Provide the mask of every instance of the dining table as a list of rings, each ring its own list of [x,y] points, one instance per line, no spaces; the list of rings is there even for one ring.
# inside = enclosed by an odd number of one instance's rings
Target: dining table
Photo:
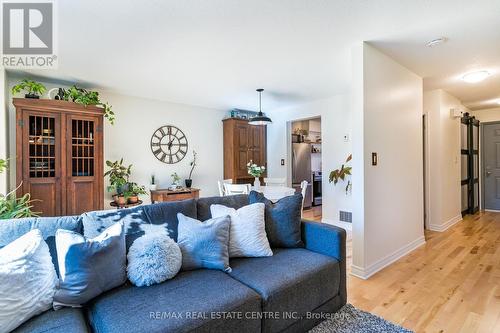
[[[256,187],[252,186],[251,189],[258,192],[262,193],[265,197],[273,202],[276,202],[284,197],[293,195],[296,192],[294,188],[283,186],[264,186]]]

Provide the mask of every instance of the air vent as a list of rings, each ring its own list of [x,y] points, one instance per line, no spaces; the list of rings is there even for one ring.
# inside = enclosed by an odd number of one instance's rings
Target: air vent
[[[339,220],[343,222],[347,222],[352,223],[352,212],[343,211],[339,211]]]

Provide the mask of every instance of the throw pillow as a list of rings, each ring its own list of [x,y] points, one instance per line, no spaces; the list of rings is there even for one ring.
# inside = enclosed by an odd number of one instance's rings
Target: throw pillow
[[[201,268],[224,270],[222,271],[230,272],[228,246],[229,242],[230,218],[226,216],[211,219],[204,222],[191,218],[179,213],[178,216],[179,223],[178,232],[178,244],[182,253],[182,270],[189,270]]]
[[[57,274],[59,274],[55,242],[55,234],[58,229],[62,229],[74,231],[82,234],[83,232],[82,219],[77,216],[63,216],[59,217],[36,217],[2,220],[0,224],[0,249],[30,231],[35,229],[39,229],[43,237],[49,248],[53,264],[54,264]]]
[[[266,198],[263,194],[255,191],[251,191],[249,198],[250,203],[255,203],[259,202],[265,204],[265,228],[270,243],[272,247],[283,248],[292,248],[304,246],[301,236],[301,221],[302,195],[299,193],[285,197],[274,203]]]
[[[104,231],[98,236],[92,239],[88,239],[77,233],[65,230],[58,230],[56,234],[56,244],[60,273],[59,285],[54,296],[54,309],[63,306],[69,306],[78,307],[100,294],[122,284],[126,281],[126,269],[125,236],[123,223],[116,223]]]
[[[174,277],[179,272],[182,262],[182,258],[181,251],[178,244],[165,234],[148,234],[148,233],[135,240],[129,250],[127,257],[128,261],[127,270],[127,274],[130,281],[137,286],[148,286],[160,283]]]
[[[265,228],[264,213],[265,206],[262,202],[249,205],[245,206],[237,210],[236,209],[216,204],[211,206],[211,213],[214,218],[229,215],[231,219],[229,249],[229,257],[259,257],[272,256],[273,254],[268,241]]]
[[[9,332],[32,317],[51,308],[54,294],[57,283],[57,276],[51,258],[48,247],[43,238],[40,230],[36,229],[25,234],[0,250],[0,332]]]

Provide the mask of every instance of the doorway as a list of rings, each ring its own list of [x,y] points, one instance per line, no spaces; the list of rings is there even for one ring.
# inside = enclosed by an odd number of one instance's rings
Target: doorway
[[[500,122],[492,122],[482,124],[482,143],[481,147],[482,151],[482,172],[483,204],[484,210],[495,211],[500,211]]]
[[[304,180],[308,182],[305,191],[303,210],[303,217],[311,220],[322,221],[322,148],[321,125],[321,117],[314,117],[305,119],[290,121],[287,141],[289,144],[289,173],[288,182],[297,192],[301,192],[301,184]]]

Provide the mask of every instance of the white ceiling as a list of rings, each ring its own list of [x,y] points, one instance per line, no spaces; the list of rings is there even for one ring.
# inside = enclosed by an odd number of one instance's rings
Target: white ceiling
[[[443,88],[474,108],[492,107],[484,101],[500,98],[500,0],[439,0],[363,0],[350,1],[330,0],[145,0],[72,0],[58,1],[59,19],[59,69],[51,71],[37,71],[33,73],[47,77],[79,82],[106,90],[144,97],[221,109],[240,108],[255,109],[258,101],[256,88],[265,88],[263,99],[264,110],[348,92],[350,81],[350,48],[357,42],[368,41],[423,77],[426,89]],[[476,68],[491,70],[494,75],[481,84],[471,85],[459,81],[460,74]],[[446,44],[433,48],[425,47],[426,42],[441,35],[450,38]]]

